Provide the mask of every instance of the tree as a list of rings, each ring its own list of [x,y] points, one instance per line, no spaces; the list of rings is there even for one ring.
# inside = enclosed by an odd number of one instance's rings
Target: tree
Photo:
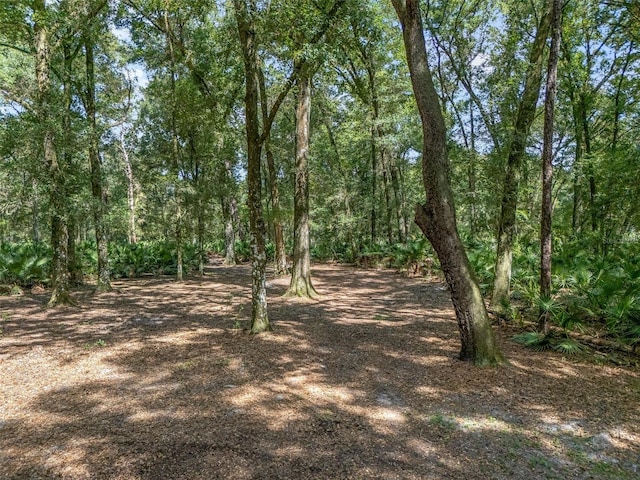
[[[102,170],[99,147],[99,134],[96,119],[96,90],[94,50],[94,35],[91,24],[97,12],[89,11],[86,19],[87,27],[83,35],[83,39],[85,54],[86,78],[85,107],[89,128],[89,146],[88,150],[90,167],[90,177],[93,200],[92,206],[97,250],[98,264],[97,292],[111,291],[108,246],[107,226],[105,217],[107,200],[105,190],[103,186],[104,178]],[[101,8],[106,5],[102,3]]]
[[[267,310],[265,268],[266,264],[265,239],[265,224],[262,211],[261,194],[262,181],[260,164],[262,147],[269,137],[273,122],[279,109],[302,70],[308,67],[308,59],[303,57],[293,62],[293,68],[279,92],[260,128],[258,101],[260,90],[259,77],[262,63],[259,57],[256,44],[256,18],[258,11],[255,0],[234,0],[234,11],[237,23],[245,71],[245,117],[247,140],[247,177],[249,214],[252,245],[252,333],[259,333],[270,329]],[[322,38],[331,24],[331,20],[345,0],[336,0],[329,9],[320,27],[307,44],[315,46]],[[301,216],[301,220],[308,222],[308,218]]]
[[[287,295],[307,297],[316,297],[317,293],[311,282],[310,263],[309,203],[309,169],[308,165],[309,153],[309,136],[311,109],[311,72],[308,64],[301,68],[296,82],[298,88],[296,114],[296,156],[294,207],[294,245],[292,275]]]
[[[541,245],[540,272],[540,296],[544,299],[549,299],[551,295],[551,265],[552,243],[552,190],[553,168],[552,162],[553,156],[553,136],[555,101],[557,89],[557,74],[562,14],[562,0],[550,0],[551,22],[551,43],[548,63],[546,84],[544,126],[542,161],[542,197],[540,241]],[[549,310],[541,312],[538,328],[546,334],[549,328]]]
[[[633,39],[634,26],[634,9],[631,3],[590,1],[567,4],[562,39],[562,53],[563,71],[561,92],[566,92],[570,106],[575,146],[572,168],[573,179],[572,231],[574,236],[587,233],[586,224],[594,237],[600,229],[601,235],[606,229],[606,204],[612,190],[605,188],[607,168],[598,164],[618,137],[616,125],[622,110],[633,109],[635,96],[633,84],[626,82],[638,59],[638,41]],[[626,104],[617,103],[622,84],[628,97]],[[596,252],[606,250],[605,243],[593,246]],[[611,129],[603,129],[604,125],[612,125]],[[608,113],[615,112],[612,119]]]
[[[454,206],[448,175],[449,168],[446,147],[446,133],[438,96],[435,90],[429,68],[420,10],[418,0],[391,0],[403,29],[403,37],[415,98],[423,125],[423,143],[422,174],[427,197],[426,203],[417,207],[416,222],[433,246],[438,256],[449,287],[458,322],[462,343],[460,358],[478,365],[495,365],[503,363],[504,359],[497,346],[481,293],[468,260],[457,230]]]
[[[51,117],[52,103],[52,89],[50,75],[51,70],[50,15],[44,0],[34,0],[33,5],[34,23],[33,27],[34,37],[36,80],[37,84],[37,100],[36,104],[38,125],[41,130],[42,150],[44,161],[50,177],[50,199],[52,212],[51,217],[51,244],[53,253],[52,278],[52,292],[48,305],[52,306],[63,304],[73,303],[69,291],[68,238],[67,220],[65,200],[65,175],[59,161],[55,144],[55,128]]]
[[[173,194],[175,205],[175,237],[177,262],[177,271],[176,275],[178,282],[183,280],[183,204],[180,168],[180,146],[178,133],[177,118],[178,102],[176,86],[177,78],[177,71],[176,58],[174,42],[171,34],[172,28],[170,24],[169,12],[166,8],[163,13],[163,18],[164,32],[166,36],[166,46],[169,56],[170,103],[171,101],[170,114],[171,158],[171,166],[174,183]]]
[[[280,202],[280,192],[278,186],[278,181],[274,157],[271,144],[271,133],[265,137],[265,152],[268,175],[273,222],[273,236],[275,246],[274,265],[274,276],[286,275],[287,271],[287,262],[284,233],[283,218]],[[268,107],[268,100],[264,70],[262,66],[259,71],[259,77],[260,101],[263,125],[267,123],[269,114]]]
[[[530,51],[529,60],[524,88],[518,110],[510,144],[503,189],[497,240],[497,247],[494,282],[491,305],[494,310],[503,313],[510,302],[510,288],[514,238],[515,240],[516,218],[522,166],[530,129],[535,117],[536,109],[542,77],[543,53],[549,30],[551,12],[547,10],[542,16]]]
[[[252,254],[252,310],[251,333],[260,333],[271,329],[267,311],[266,280],[265,224],[262,209],[262,197],[261,193],[262,183],[260,163],[262,147],[264,140],[260,134],[260,126],[258,105],[259,89],[258,78],[260,66],[256,43],[255,23],[256,7],[254,0],[234,0],[234,10],[237,22],[245,70],[245,113],[247,148],[247,171],[248,201]],[[271,125],[263,125],[264,130],[268,129]]]

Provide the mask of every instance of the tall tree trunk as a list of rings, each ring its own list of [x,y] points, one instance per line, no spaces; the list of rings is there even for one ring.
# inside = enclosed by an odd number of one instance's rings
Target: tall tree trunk
[[[128,225],[128,238],[130,244],[137,244],[135,205],[135,180],[133,170],[125,140],[125,131],[123,127],[120,132],[119,147],[123,156],[124,169],[127,181],[127,201],[129,218]]]
[[[32,240],[34,244],[40,244],[40,237],[39,206],[40,198],[38,194],[38,184],[36,179],[32,179],[32,189],[33,193],[32,200]]]
[[[63,141],[60,149],[61,153],[63,168],[68,168],[72,164],[73,152],[73,137],[71,117],[72,117],[72,94],[73,56],[70,42],[66,38],[63,42],[63,69],[62,73],[63,95],[62,135]],[[82,272],[81,272],[77,261],[76,252],[76,236],[77,226],[75,216],[69,211],[67,206],[65,206],[66,211],[67,231],[67,261],[69,276],[69,281],[71,285],[77,285],[81,283]],[[65,190],[67,187],[67,181],[65,181]]]
[[[387,242],[391,245],[394,240],[393,236],[392,213],[391,187],[390,182],[390,174],[386,150],[383,146],[381,155],[382,171],[383,183],[385,202],[385,213]]]
[[[315,297],[317,293],[312,284],[311,278],[310,259],[309,206],[309,171],[308,164],[310,137],[311,80],[310,70],[306,65],[300,71],[297,81],[298,90],[296,114],[296,163],[294,201],[294,241],[292,275],[287,295],[306,297]]]
[[[583,90],[580,94],[580,107],[579,111],[581,115],[580,119],[582,130],[582,136],[584,143],[584,154],[586,162],[586,168],[589,185],[589,208],[591,219],[591,228],[592,232],[596,232],[598,228],[598,210],[596,202],[597,188],[595,178],[592,152],[591,135],[587,110],[587,95]]]
[[[370,217],[370,239],[371,245],[375,244],[377,237],[377,212],[376,208],[377,200],[376,198],[377,194],[377,174],[378,162],[375,129],[372,125],[371,131],[370,162],[371,160],[370,187],[371,202]]]
[[[201,165],[197,152],[194,132],[190,129],[188,134],[188,138],[190,162],[193,170],[193,179],[196,195],[195,194],[194,204],[196,220],[196,240],[198,255],[198,272],[201,277],[204,276],[205,265],[206,261],[206,254],[204,246],[205,226],[205,208],[208,202],[208,198],[206,186],[204,185],[205,175],[204,169]]]
[[[225,223],[225,254],[224,265],[235,265],[237,262],[235,247],[236,233],[234,226],[234,210],[237,210],[236,202],[234,198],[223,198],[222,201],[223,215]]]
[[[262,208],[261,181],[261,153],[262,147],[259,122],[258,97],[259,92],[258,77],[259,64],[255,40],[255,25],[252,17],[255,11],[255,4],[250,0],[251,8],[247,5],[246,0],[234,0],[235,12],[244,64],[245,76],[245,120],[247,140],[247,170],[249,218],[252,250],[252,313],[251,332],[257,334],[271,329],[267,312],[266,275],[265,226]]]
[[[467,172],[468,178],[469,218],[470,235],[475,238],[477,227],[477,211],[476,204],[477,200],[476,183],[476,164],[477,156],[475,139],[476,137],[475,131],[474,110],[474,106],[473,102],[469,102],[470,134],[470,151],[471,157],[469,161]]]
[[[352,219],[352,210],[350,202],[350,193],[348,187],[348,183],[349,179],[347,174],[342,166],[342,162],[341,157],[330,120],[325,115],[324,123],[330,143],[335,155],[335,166],[340,175],[344,205],[344,212],[347,218],[350,220]],[[357,251],[356,245],[354,239],[354,233],[352,228],[347,228],[346,235],[346,240],[353,253]]]
[[[105,222],[106,204],[106,194],[103,187],[103,177],[98,144],[99,135],[96,120],[94,58],[94,46],[91,32],[86,32],[84,38],[86,73],[86,109],[90,132],[89,149],[90,177],[93,200],[92,206],[98,259],[98,275],[96,292],[102,292],[111,291],[107,230]]]
[[[572,233],[575,237],[579,232],[581,222],[580,219],[580,200],[581,192],[580,183],[581,171],[583,160],[583,130],[581,126],[581,120],[582,116],[580,112],[581,104],[575,98],[574,92],[570,89],[569,94],[572,101],[572,109],[574,126],[575,146],[574,162],[572,167],[573,183],[572,227]]]
[[[573,198],[572,205],[572,234],[575,238],[581,228],[580,208],[581,204],[581,170],[583,167],[583,140],[582,115],[581,110],[583,105],[578,89],[577,83],[572,74],[572,54],[569,45],[564,41],[562,42],[563,52],[563,59],[568,73],[569,85],[567,92],[571,102],[575,147],[574,161],[572,167],[572,194]]]
[[[405,231],[404,226],[402,207],[400,196],[400,189],[398,167],[395,158],[390,159],[390,170],[391,184],[393,192],[393,208],[395,216],[395,222],[397,229],[397,238],[400,243],[404,243],[406,240],[406,236],[407,232]]]
[[[271,149],[270,134],[265,137],[265,149],[272,210],[275,250],[274,272],[275,276],[287,275],[287,262],[284,235],[284,231],[277,175],[273,153]],[[259,71],[259,82],[261,105],[263,124],[268,123],[268,110],[266,90],[264,75],[261,68]]]
[[[288,274],[284,231],[282,215],[282,210],[280,206],[279,193],[275,163],[272,151],[270,147],[270,142],[265,142],[266,148],[266,156],[269,178],[273,220],[275,250],[274,273],[276,277]]]
[[[551,43],[548,64],[546,84],[542,162],[542,196],[541,219],[541,230],[540,241],[541,245],[540,296],[544,299],[550,298],[551,294],[552,219],[552,190],[553,168],[552,164],[553,154],[553,135],[555,103],[557,88],[557,74],[562,15],[562,0],[550,0],[550,9],[552,13],[551,28]],[[541,332],[547,333],[549,328],[550,312],[546,310],[540,312],[539,323],[538,327]]]
[[[422,121],[423,141],[422,174],[426,192],[426,204],[417,206],[415,220],[433,246],[438,256],[449,287],[458,322],[461,338],[460,358],[478,365],[496,365],[505,361],[497,346],[481,293],[457,231],[454,204],[449,179],[449,162],[446,149],[446,131],[438,96],[433,83],[428,63],[421,16],[418,0],[391,0],[402,25],[404,43],[415,97]]]
[[[225,194],[222,200],[223,216],[225,223],[225,256],[224,265],[235,265],[237,262],[235,247],[236,237],[236,227],[238,214],[235,193],[231,193],[235,188],[231,163],[227,158],[224,162],[225,168],[225,183],[226,185]]]
[[[82,281],[82,272],[77,258],[76,243],[79,228],[74,215],[67,211],[67,256],[68,260],[67,260],[69,275],[69,281],[70,285],[79,285]]]
[[[301,67],[305,66],[306,60],[301,60],[292,72],[270,110],[269,114],[260,131],[258,104],[260,63],[256,47],[255,28],[256,0],[233,0],[234,8],[244,65],[245,81],[245,121],[247,137],[247,171],[249,216],[252,241],[252,318],[251,333],[259,333],[270,329],[267,312],[266,279],[265,227],[261,201],[261,176],[260,163],[262,146],[270,131],[274,118],[287,95]],[[309,44],[314,45],[323,37],[345,0],[336,0]]]
[[[515,238],[517,204],[522,166],[530,128],[534,120],[542,77],[543,54],[549,30],[551,12],[547,11],[541,18],[530,53],[525,85],[518,111],[509,151],[506,174],[504,182],[497,242],[497,251],[494,282],[491,305],[496,312],[504,313],[510,302],[510,291],[513,243]]]
[[[50,179],[51,227],[52,265],[51,277],[52,291],[48,306],[73,303],[69,291],[68,248],[68,233],[66,221],[65,186],[65,181],[61,166],[58,161],[54,138],[54,129],[50,115],[51,103],[51,86],[50,75],[49,34],[46,23],[47,19],[46,5],[44,0],[33,0],[34,16],[35,69],[38,92],[37,101],[37,109],[38,121],[42,137],[42,144],[45,163]]]
[[[175,221],[176,260],[177,266],[176,278],[178,282],[183,280],[183,250],[182,227],[183,217],[181,191],[181,181],[179,167],[179,143],[177,127],[177,113],[178,107],[177,102],[176,79],[176,63],[174,46],[171,36],[171,28],[168,11],[165,10],[164,15],[165,28],[167,47],[169,52],[170,62],[171,120],[171,158],[173,174],[175,183],[174,194],[176,216],[175,214]]]

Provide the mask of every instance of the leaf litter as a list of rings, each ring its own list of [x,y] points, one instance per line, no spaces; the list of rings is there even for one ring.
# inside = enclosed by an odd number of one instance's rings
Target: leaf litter
[[[457,360],[459,341],[455,316],[443,284],[433,279],[407,278],[390,270],[366,270],[332,264],[314,265],[313,280],[321,295],[316,301],[284,298],[289,278],[269,278],[269,313],[275,331],[253,337],[245,332],[250,320],[250,266],[225,267],[218,261],[209,267],[204,277],[190,277],[181,284],[168,277],[116,281],[117,292],[93,296],[88,288],[74,292],[81,306],[45,310],[46,291],[0,299],[0,478],[15,479],[445,479],[600,479],[637,479],[640,467],[640,376],[637,368],[595,363],[550,352],[534,352],[514,343],[506,329],[497,330],[498,340],[511,365],[495,369],[477,369]]]

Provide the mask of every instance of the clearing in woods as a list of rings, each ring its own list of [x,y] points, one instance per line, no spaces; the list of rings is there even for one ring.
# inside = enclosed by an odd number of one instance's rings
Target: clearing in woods
[[[434,280],[410,279],[393,272],[324,264],[314,266],[314,282],[322,297],[315,301],[283,298],[289,278],[270,280],[268,290],[274,332],[252,337],[244,332],[250,316],[250,274],[248,265],[228,267],[214,263],[205,276],[177,283],[168,277],[114,281],[120,292],[93,296],[89,290],[75,291],[81,307],[45,310],[46,293],[0,298],[0,478],[5,479],[385,479],[631,479],[640,477],[640,376],[637,368],[600,365],[548,352],[533,352],[513,343],[507,330],[498,330],[499,342],[511,365],[495,369],[477,369],[457,360],[459,340],[456,322],[445,285]]]

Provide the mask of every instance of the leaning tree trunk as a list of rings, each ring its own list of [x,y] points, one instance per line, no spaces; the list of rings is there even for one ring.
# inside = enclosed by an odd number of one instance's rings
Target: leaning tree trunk
[[[415,220],[433,246],[438,256],[449,287],[458,322],[462,343],[460,358],[478,365],[494,365],[502,363],[504,359],[495,342],[495,338],[477,282],[468,260],[457,230],[453,200],[448,174],[449,164],[446,148],[446,131],[438,97],[434,86],[429,68],[418,0],[391,0],[402,25],[404,42],[412,84],[423,127],[423,149],[422,172],[427,197],[425,205],[418,205]]]
[[[51,275],[52,291],[48,306],[73,303],[69,291],[68,246],[68,233],[65,215],[66,208],[65,199],[65,178],[58,160],[54,140],[54,129],[49,112],[51,105],[51,89],[50,72],[49,33],[44,22],[47,17],[45,0],[35,0],[33,3],[34,13],[35,59],[35,69],[38,93],[37,100],[37,109],[38,121],[42,136],[42,142],[45,165],[48,170],[50,179],[51,227],[52,265]]]
[[[546,12],[543,16],[537,30],[535,39],[529,57],[529,64],[524,89],[518,111],[511,142],[503,188],[497,245],[497,250],[494,282],[491,305],[494,310],[504,314],[510,302],[510,291],[513,245],[515,237],[518,196],[522,166],[530,128],[534,120],[542,77],[543,54],[548,34],[550,21],[550,12]]]
[[[96,292],[102,292],[111,291],[107,231],[105,222],[106,204],[106,195],[104,191],[102,169],[99,154],[98,141],[99,135],[97,130],[96,117],[95,94],[94,53],[94,48],[90,31],[85,36],[84,42],[85,50],[86,76],[87,87],[86,94],[86,111],[90,129],[89,151],[90,173],[93,201],[93,212],[98,261],[98,275]]]
[[[258,73],[259,65],[255,40],[255,30],[246,0],[234,0],[235,11],[245,70],[245,118],[247,141],[247,163],[248,203],[252,253],[252,312],[251,333],[257,334],[271,329],[267,312],[266,274],[265,226],[262,208],[261,189],[261,149],[258,103]]]
[[[562,0],[550,0],[552,16],[551,27],[551,42],[547,73],[545,100],[545,104],[542,163],[542,192],[541,225],[540,294],[542,298],[549,298],[551,294],[551,265],[552,243],[552,190],[553,168],[552,164],[553,152],[553,132],[555,103],[557,88],[557,76],[558,58],[561,30]],[[539,324],[538,326],[540,331],[547,333],[549,329],[550,312],[546,310],[540,312]]]
[[[296,114],[296,164],[294,202],[294,241],[292,275],[290,285],[286,295],[312,298],[318,295],[311,282],[310,255],[309,209],[309,170],[308,166],[311,95],[311,77],[309,69],[306,65],[301,69],[297,80],[298,92]]]

